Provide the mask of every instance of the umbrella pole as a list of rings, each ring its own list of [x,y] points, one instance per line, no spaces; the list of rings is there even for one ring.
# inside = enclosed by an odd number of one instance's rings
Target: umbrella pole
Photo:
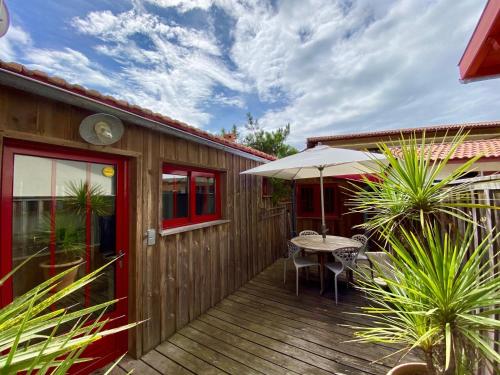
[[[323,175],[323,171],[324,167],[322,167],[324,166],[318,167],[320,174],[320,187],[321,205],[321,209],[322,223],[321,230],[323,238],[324,239],[326,239],[326,230],[327,232],[325,221],[324,200],[324,196]]]

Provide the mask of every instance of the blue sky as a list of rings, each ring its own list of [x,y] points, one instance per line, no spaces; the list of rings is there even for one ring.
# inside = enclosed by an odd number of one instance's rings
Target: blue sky
[[[500,79],[464,85],[459,83],[457,64],[485,4],[485,0],[277,0],[119,0],[6,0],[12,19],[9,33],[0,40],[0,59],[19,62],[129,101],[213,132],[245,122],[245,114],[250,111],[266,129],[272,129],[291,123],[291,143],[302,148],[307,137],[312,136],[473,121],[500,120]]]

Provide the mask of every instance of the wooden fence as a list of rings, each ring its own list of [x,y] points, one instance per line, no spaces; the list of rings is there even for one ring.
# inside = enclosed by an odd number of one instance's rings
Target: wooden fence
[[[477,177],[466,181],[470,186],[470,192],[467,199],[472,203],[477,204],[481,204],[492,207],[499,206],[500,198],[500,176],[495,176]],[[474,248],[478,246],[487,236],[495,237],[500,229],[500,210],[489,208],[484,208],[480,209],[471,209],[469,212],[475,224],[474,237]],[[483,262],[491,262],[493,266],[492,273],[500,274],[500,235],[491,243],[489,250],[488,256]],[[500,330],[493,332],[489,332],[490,343],[497,352],[500,353]],[[462,234],[467,230],[468,223],[455,219],[451,222]],[[478,375],[489,375],[498,374],[498,369],[489,369],[481,365],[477,372]],[[491,317],[498,320],[500,319],[500,313]]]

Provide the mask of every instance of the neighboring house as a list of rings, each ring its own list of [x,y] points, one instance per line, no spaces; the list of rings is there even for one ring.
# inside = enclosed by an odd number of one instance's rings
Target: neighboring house
[[[275,158],[264,153],[216,136],[150,111],[14,63],[0,63],[0,146],[2,150],[1,192],[2,200],[1,223],[1,274],[5,275],[17,264],[45,246],[49,249],[16,273],[11,281],[0,288],[0,301],[2,306],[44,279],[43,267],[50,274],[62,256],[78,247],[79,257],[86,261],[80,270],[81,274],[91,271],[118,255],[122,255],[115,265],[74,300],[82,306],[120,297],[114,309],[106,314],[115,325],[130,321],[145,321],[135,329],[97,342],[92,348],[92,356],[103,357],[81,373],[86,373],[107,363],[126,351],[137,357],[147,352],[233,291],[282,255],[287,234],[286,214],[273,208],[272,215],[267,212],[271,202],[262,198],[261,178],[239,173]],[[79,134],[80,122],[96,113],[112,115],[123,121],[124,131],[118,142],[107,146],[90,145]],[[85,183],[100,189],[94,194],[108,200],[107,210],[94,211],[92,199],[84,200],[80,218],[67,207],[74,190]]]
[[[494,174],[500,171],[500,122],[492,122],[442,125],[438,126],[359,133],[317,137],[311,137],[307,139],[307,147],[311,148],[321,143],[333,147],[369,151],[378,151],[377,144],[383,142],[393,147],[397,153],[401,136],[409,137],[413,135],[420,139],[424,133],[428,143],[433,139],[434,145],[426,148],[425,152],[431,152],[433,160],[443,159],[450,147],[447,143],[460,131],[468,132],[467,140],[458,148],[440,177],[447,174],[459,164],[477,155],[483,155],[474,166],[474,171],[466,177],[471,177]],[[327,225],[330,234],[349,236],[359,231],[351,227],[361,223],[363,219],[361,215],[349,213],[347,190],[349,183],[344,179],[327,178],[325,188],[325,210],[327,214]],[[298,181],[296,186],[297,208],[297,230],[310,229],[319,230],[321,225],[319,197],[319,185],[317,180],[304,181]]]

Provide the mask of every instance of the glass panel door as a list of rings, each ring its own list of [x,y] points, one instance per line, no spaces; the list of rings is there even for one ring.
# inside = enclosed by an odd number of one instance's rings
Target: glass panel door
[[[108,262],[117,255],[116,238],[116,165],[27,155],[15,154],[14,159],[12,201],[12,268],[34,254],[38,255],[14,275],[12,285],[14,298],[26,292],[48,278],[77,264],[81,266],[76,271],[67,275],[59,285],[59,289]],[[83,307],[115,299],[115,281],[116,263],[105,269],[104,275],[85,288],[71,295],[64,305]]]

